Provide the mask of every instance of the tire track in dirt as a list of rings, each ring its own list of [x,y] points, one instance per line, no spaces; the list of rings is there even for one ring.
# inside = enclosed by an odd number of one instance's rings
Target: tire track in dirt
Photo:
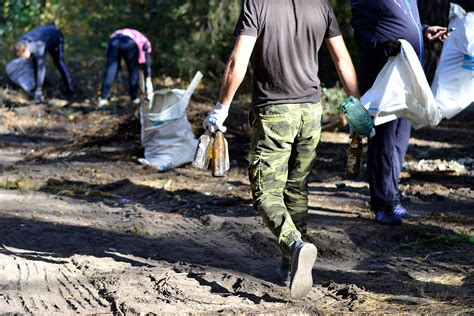
[[[0,251],[0,300],[0,311],[10,313],[29,313],[36,314],[59,313],[89,313],[110,312],[109,304],[103,300],[79,269],[71,262],[60,264],[42,254],[9,249],[5,251]]]
[[[94,289],[90,283],[85,283],[77,281],[71,278],[80,273],[82,276],[82,272],[76,266],[75,262],[66,265],[65,268],[67,270],[68,274],[67,274],[62,271],[61,272],[64,277],[72,286],[79,294],[83,301],[87,302],[88,306],[96,309],[101,308],[108,307],[108,304],[100,297],[98,292],[94,290]]]

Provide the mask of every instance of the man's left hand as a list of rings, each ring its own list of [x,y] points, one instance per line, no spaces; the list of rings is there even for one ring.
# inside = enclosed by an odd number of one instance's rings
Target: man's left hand
[[[435,26],[431,26],[426,29],[425,34],[426,38],[430,41],[436,40],[437,39],[442,42],[444,42],[445,41],[448,36],[449,38],[450,33],[448,33],[448,29],[445,27]]]

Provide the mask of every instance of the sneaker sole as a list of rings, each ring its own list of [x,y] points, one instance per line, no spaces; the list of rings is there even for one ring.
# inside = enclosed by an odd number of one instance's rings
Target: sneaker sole
[[[300,251],[297,257],[296,268],[294,272],[292,270],[292,277],[290,287],[290,294],[292,298],[299,299],[304,298],[311,289],[313,285],[312,273],[312,269],[316,260],[317,254],[317,248],[312,244],[307,243],[303,246]]]
[[[401,226],[402,224],[401,218],[399,221],[385,222],[377,220],[375,220],[378,224],[390,226]]]

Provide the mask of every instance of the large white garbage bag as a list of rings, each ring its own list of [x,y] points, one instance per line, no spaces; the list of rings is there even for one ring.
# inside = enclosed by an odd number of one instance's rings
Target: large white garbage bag
[[[415,128],[420,128],[426,126],[434,126],[438,124],[442,118],[419,60],[412,46],[405,40],[401,39],[402,46],[400,54],[389,59],[378,75],[371,89],[364,94],[361,99],[362,104],[368,109],[370,114],[374,117],[374,125],[379,125],[396,119],[402,117],[408,118]]]
[[[152,166],[162,171],[177,167],[192,161],[197,143],[186,115],[186,109],[188,105],[192,94],[202,77],[202,73],[198,72],[193,79],[187,90],[175,89],[165,89],[154,92],[149,105],[142,103],[141,110],[141,137],[142,145],[145,149],[144,158],[139,159],[140,163]]]
[[[12,82],[16,84],[26,92],[31,92],[35,88],[36,84],[32,60],[28,59],[16,58],[6,65],[6,72],[9,78]]]
[[[450,19],[449,28],[456,28],[445,42],[442,51],[440,59],[432,86],[432,90],[443,117],[450,119],[474,102],[474,12],[466,13],[458,4],[451,4],[450,13]]]

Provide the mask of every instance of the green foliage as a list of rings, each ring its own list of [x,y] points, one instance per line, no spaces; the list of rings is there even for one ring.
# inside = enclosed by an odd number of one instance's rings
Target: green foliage
[[[334,114],[341,113],[342,111],[341,106],[345,98],[347,98],[347,95],[344,89],[337,83],[333,88],[322,87],[322,98],[324,109],[324,113],[329,115]]]
[[[20,177],[22,178],[11,180],[7,179],[0,183],[0,188],[8,190],[26,190],[24,191],[36,190],[40,187],[39,183],[31,179],[23,177]]]
[[[37,25],[54,23],[61,9],[60,5],[52,1],[28,0],[17,1],[5,0],[0,8],[0,40],[2,51],[12,51],[9,49],[5,50],[5,46],[11,46],[16,42],[17,38],[26,31]],[[6,58],[8,54],[3,54],[2,58]]]
[[[124,1],[112,0],[104,1],[82,0],[3,0],[0,5],[0,47],[4,53],[0,57],[0,68],[4,70],[4,65],[15,56],[11,53],[13,44],[26,32],[37,26],[54,23],[61,29],[65,37],[65,58],[74,78],[75,86],[83,90],[98,90],[104,69],[105,56],[109,35],[117,29],[127,27],[139,29],[151,40],[153,48],[153,68],[154,76],[180,78],[187,82],[198,69],[204,73],[205,84],[211,89],[219,87],[223,71],[234,44],[233,30],[240,12],[241,0],[144,0]],[[341,28],[352,53],[356,51],[353,48],[350,24],[350,2],[346,0],[332,0]],[[321,59],[320,74],[327,86],[333,86],[338,79],[328,55]],[[334,91],[336,96],[329,96],[328,101],[338,97],[338,92]],[[47,74],[56,76],[54,71]],[[243,88],[244,93],[250,90]],[[87,88],[92,83],[93,87]]]
[[[232,29],[240,11],[240,0],[205,0],[187,1],[181,0],[171,3],[159,0],[155,11],[159,12],[153,18],[151,24],[156,26],[159,31],[157,38],[159,38],[159,63],[161,71],[176,77],[190,78],[198,69],[215,80],[219,80],[233,45]]]

